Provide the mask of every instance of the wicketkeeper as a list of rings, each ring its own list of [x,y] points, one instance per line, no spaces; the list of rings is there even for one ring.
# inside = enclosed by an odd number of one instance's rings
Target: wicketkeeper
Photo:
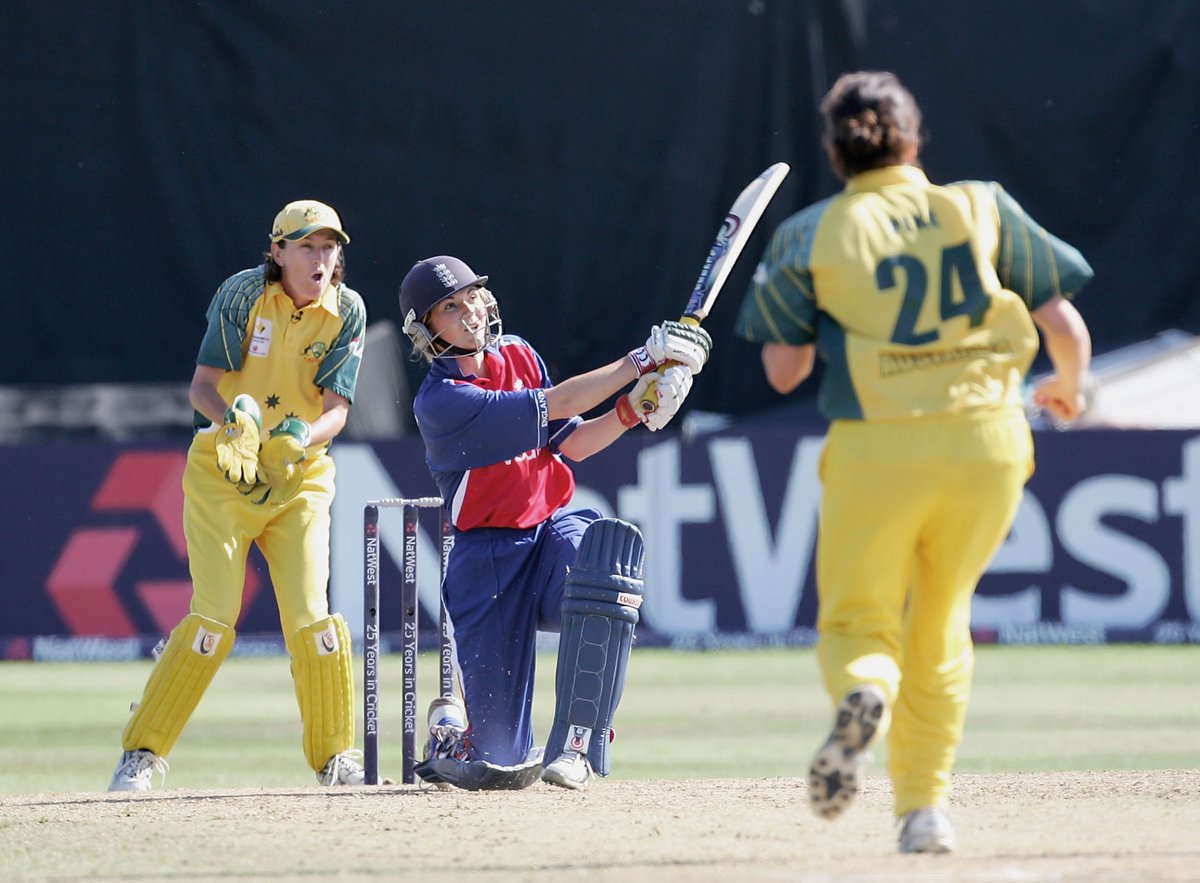
[[[196,411],[195,430],[184,473],[184,524],[193,588],[189,614],[174,628],[152,671],[141,700],[124,731],[123,752],[108,790],[149,790],[153,769],[165,773],[169,754],[217,670],[232,648],[241,608],[247,553],[257,543],[268,564],[288,650],[302,722],[304,755],[322,785],[362,784],[363,768],[350,754],[354,743],[354,692],[350,637],[344,620],[328,609],[330,509],[335,490],[329,443],[344,428],[358,376],[366,317],[362,297],[345,285],[344,246],[350,241],[335,210],[323,203],[307,200],[288,204],[276,217],[263,265],[231,275],[218,289],[207,312],[207,324],[190,387],[190,400]]]

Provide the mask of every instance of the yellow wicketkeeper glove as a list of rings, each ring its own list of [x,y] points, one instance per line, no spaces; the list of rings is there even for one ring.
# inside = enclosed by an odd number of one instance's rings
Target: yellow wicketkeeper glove
[[[244,494],[250,493],[258,482],[258,471],[261,427],[262,423],[260,408],[250,395],[239,394],[226,412],[216,440],[216,453],[218,466],[227,479],[238,486],[239,491]]]
[[[258,477],[267,487],[266,492],[253,502],[282,505],[292,499],[299,490],[304,478],[303,462],[306,458],[305,448],[309,442],[311,430],[307,422],[295,417],[287,417],[274,429],[264,443],[258,457]]]

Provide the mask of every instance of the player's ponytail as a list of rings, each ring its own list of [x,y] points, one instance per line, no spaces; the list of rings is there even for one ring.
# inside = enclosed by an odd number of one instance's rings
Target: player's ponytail
[[[902,163],[920,148],[921,113],[916,101],[895,75],[889,72],[863,71],[841,75],[822,101],[821,110],[825,123],[824,142],[833,170],[844,180],[867,170]]]

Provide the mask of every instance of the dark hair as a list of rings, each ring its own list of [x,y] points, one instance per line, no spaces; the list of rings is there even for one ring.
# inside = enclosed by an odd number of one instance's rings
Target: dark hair
[[[861,71],[844,74],[836,81],[821,102],[820,109],[825,121],[824,144],[833,170],[844,180],[867,170],[900,163],[910,149],[920,150],[921,112],[914,98],[893,73],[882,71]]]
[[[273,258],[272,254],[269,250],[263,253],[264,262],[263,267],[265,279],[268,284],[282,281],[282,268]],[[338,284],[344,281],[345,275],[345,248],[343,245],[339,250],[337,262],[331,278],[331,284]],[[281,241],[277,243],[282,247],[286,247],[286,241]]]

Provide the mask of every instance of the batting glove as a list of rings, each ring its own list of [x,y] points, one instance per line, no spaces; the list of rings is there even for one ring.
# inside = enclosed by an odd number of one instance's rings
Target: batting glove
[[[692,373],[683,365],[673,365],[657,373],[641,377],[628,394],[618,399],[616,410],[621,423],[629,429],[640,422],[652,431],[657,431],[665,426],[678,412],[692,385]]]
[[[692,374],[684,365],[674,365],[665,369],[657,375],[653,385],[657,400],[656,405],[647,411],[647,400],[642,400],[642,421],[650,431],[659,431],[678,413],[692,386]]]
[[[666,321],[660,325],[653,326],[645,345],[630,352],[629,357],[641,377],[668,363],[676,363],[686,366],[692,374],[700,373],[711,353],[712,343],[710,335],[701,326],[674,321]]]

